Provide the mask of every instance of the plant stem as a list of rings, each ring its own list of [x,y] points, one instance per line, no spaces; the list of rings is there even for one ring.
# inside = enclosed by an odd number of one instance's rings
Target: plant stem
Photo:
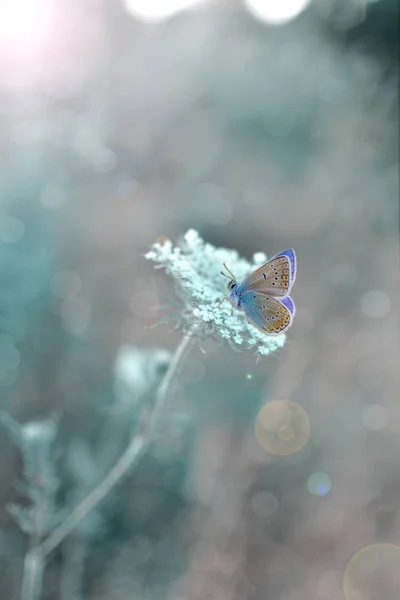
[[[170,387],[180,367],[182,362],[190,351],[196,339],[194,335],[195,327],[183,337],[175,352],[168,369],[158,389],[151,413],[148,417],[140,432],[134,437],[125,451],[115,465],[102,481],[71,513],[62,524],[47,537],[36,549],[36,554],[44,558],[56,548],[64,539],[113,488],[139,460],[152,436],[158,417],[164,407]]]
[[[53,512],[55,504],[55,490],[54,483],[56,477],[49,463],[48,458],[47,448],[40,447],[33,455],[35,468],[32,472],[32,465],[26,469],[28,480],[35,489],[34,500],[34,504],[32,516],[32,529],[29,542],[30,548],[25,557],[21,596],[21,600],[39,600],[41,594],[43,575],[45,567],[45,558],[40,550],[40,544],[45,530],[48,517]],[[40,472],[41,478],[39,481],[35,481],[35,474]]]
[[[37,549],[31,549],[26,555],[24,563],[24,569],[21,596],[21,600],[39,600],[41,592],[43,575],[45,564],[45,559],[41,552],[38,552]]]

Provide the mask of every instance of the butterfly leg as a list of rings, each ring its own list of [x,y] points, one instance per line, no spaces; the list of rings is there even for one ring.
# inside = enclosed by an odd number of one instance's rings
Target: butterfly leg
[[[218,306],[218,308],[220,308],[222,304],[225,300],[228,300],[227,297],[223,297],[219,303]]]

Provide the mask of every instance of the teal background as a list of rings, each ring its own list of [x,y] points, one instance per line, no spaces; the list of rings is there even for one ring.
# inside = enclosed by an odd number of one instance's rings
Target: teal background
[[[350,558],[363,547],[378,543],[400,544],[398,311],[399,295],[398,44],[397,1],[366,2],[364,15],[355,17],[351,0],[316,2],[290,24],[274,27],[254,19],[237,0],[210,2],[157,24],[139,22],[118,2],[60,1],[53,5],[50,24],[36,37],[11,42],[0,25],[0,404],[0,598],[19,599],[24,557],[29,545],[29,512],[38,478],[45,475],[48,531],[97,483],[124,448],[138,419],[137,404],[118,414],[119,393],[113,366],[121,345],[175,350],[183,335],[169,323],[178,310],[171,300],[157,310],[174,283],[142,256],[158,236],[176,240],[190,227],[214,245],[235,248],[249,260],[255,251],[274,254],[291,246],[298,256],[298,274],[293,293],[298,312],[284,349],[257,362],[253,352],[236,352],[213,339],[196,346],[182,370],[157,429],[157,436],[138,466],[49,558],[40,600],[343,600],[342,577]],[[285,458],[269,454],[255,441],[254,422],[262,405],[274,399],[288,399],[305,408],[311,423],[310,440],[301,451]],[[55,433],[28,440],[14,432],[6,415],[22,425],[53,418],[57,424]],[[392,569],[370,600],[394,600],[400,587],[397,569]],[[328,475],[332,486],[325,496],[312,495],[308,477],[321,472]],[[152,396],[163,371],[146,372],[144,403]]]

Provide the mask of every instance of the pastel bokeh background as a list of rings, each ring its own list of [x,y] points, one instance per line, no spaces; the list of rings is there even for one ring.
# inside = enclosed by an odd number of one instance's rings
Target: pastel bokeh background
[[[252,352],[237,353],[211,339],[195,347],[180,374],[154,440],[138,466],[48,559],[41,600],[397,600],[400,587],[399,225],[398,88],[398,0],[197,0],[3,0],[0,5],[0,474],[0,598],[19,600],[24,558],[32,536],[29,487],[44,475],[52,491],[45,497],[48,532],[97,484],[125,447],[136,414],[118,413],[118,405],[129,406],[129,377],[150,394],[183,334],[169,323],[177,308],[170,302],[158,309],[173,283],[142,256],[159,235],[176,240],[190,227],[217,246],[235,248],[248,259],[258,250],[270,255],[291,246],[298,256],[298,276],[293,293],[298,312],[284,349],[257,362]],[[114,364],[126,345],[145,349],[158,348],[155,373],[138,350],[119,371]]]

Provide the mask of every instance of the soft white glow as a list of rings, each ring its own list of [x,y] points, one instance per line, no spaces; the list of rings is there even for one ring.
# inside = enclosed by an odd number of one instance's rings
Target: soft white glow
[[[2,72],[2,76],[0,80],[0,88],[24,89],[43,81],[52,81],[54,73],[60,72],[60,58],[56,51],[58,40],[62,39],[63,29],[63,15],[59,15],[55,0],[0,0],[0,53]]]
[[[100,51],[102,36],[102,21],[89,11],[87,2],[60,2],[60,0],[0,0],[0,66],[1,70],[0,89],[24,90],[39,86],[48,93],[69,94],[82,85],[86,68]],[[29,137],[30,133],[21,132],[21,137]]]
[[[245,3],[249,11],[256,17],[268,23],[278,25],[286,23],[292,20],[296,17],[310,4],[311,0],[245,0]]]
[[[156,22],[171,16],[179,12],[202,2],[204,0],[124,0],[125,8],[133,15],[141,20],[149,22]]]
[[[0,42],[5,42],[17,44],[29,44],[36,41],[40,41],[48,32],[52,25],[53,15],[53,8],[49,0],[1,0],[0,5]]]

